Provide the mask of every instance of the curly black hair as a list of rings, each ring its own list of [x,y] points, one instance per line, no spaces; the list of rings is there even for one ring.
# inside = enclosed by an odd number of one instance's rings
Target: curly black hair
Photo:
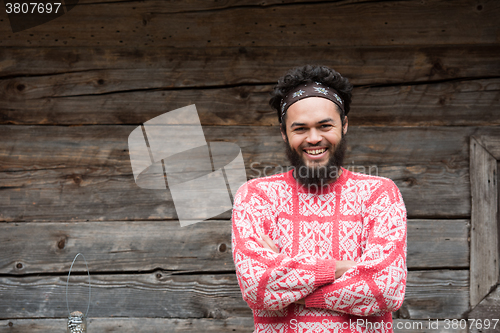
[[[286,114],[281,118],[280,102],[292,89],[303,83],[310,82],[319,82],[335,89],[343,100],[344,104],[344,113],[340,115],[343,126],[345,116],[349,113],[352,94],[353,85],[339,73],[329,67],[317,65],[307,65],[294,68],[288,71],[283,77],[279,78],[278,83],[273,89],[269,103],[270,106],[277,111],[277,115],[284,133],[286,133],[286,128],[285,124],[286,120]]]

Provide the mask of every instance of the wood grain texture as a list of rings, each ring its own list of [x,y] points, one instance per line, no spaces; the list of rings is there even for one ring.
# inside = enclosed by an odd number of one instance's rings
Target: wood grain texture
[[[225,319],[214,319],[210,318],[194,319],[138,318],[89,318],[87,333],[106,332],[147,332],[156,333],[171,332],[175,333],[179,332],[198,333],[224,333],[228,332],[251,333],[254,329],[253,318],[247,317],[232,317]],[[22,333],[26,332],[35,333],[39,333],[54,332],[63,330],[66,324],[66,319],[14,319],[10,320],[0,320],[0,332],[17,333]],[[393,319],[394,333],[448,333],[451,331],[445,327],[444,321],[436,322],[436,320],[413,320]],[[466,333],[466,330],[457,329],[452,331],[456,333]]]
[[[346,45],[342,47],[330,46],[317,46],[312,53],[308,48],[287,46],[278,44],[263,48],[250,46],[242,47],[181,48],[159,47],[102,47],[94,44],[92,48],[74,46],[44,47],[0,48],[0,79],[17,79],[9,82],[9,88],[17,89],[17,94],[25,93],[24,98],[37,93],[35,88],[48,89],[45,84],[40,85],[40,79],[53,83],[51,93],[58,96],[79,93],[94,94],[162,88],[194,88],[249,84],[274,84],[287,70],[306,63],[321,64],[334,68],[356,85],[390,84],[433,81],[463,78],[487,78],[500,76],[500,68],[497,55],[500,51],[500,45],[432,45],[375,47]],[[10,90],[12,98],[23,95],[13,95],[16,90]],[[25,89],[18,86],[24,83]]]
[[[0,273],[12,274],[61,273],[68,271],[72,259],[77,252],[83,253],[88,260],[91,272],[135,272],[159,269],[170,271],[197,271],[207,273],[214,271],[235,271],[231,253],[231,221],[211,221],[180,228],[179,221],[149,222],[119,222],[19,223],[0,223],[2,255]],[[74,267],[73,272],[87,272],[84,266]],[[23,266],[17,269],[19,263]]]
[[[169,191],[141,189],[134,183],[128,154],[127,137],[136,126],[89,126],[73,127],[51,126],[1,126],[0,137],[2,143],[0,173],[0,220],[5,221],[73,221],[100,220],[154,220],[177,219]],[[376,174],[393,179],[400,188],[411,218],[467,218],[470,214],[470,190],[468,170],[468,139],[470,135],[485,135],[497,132],[496,127],[484,128],[469,127],[449,128],[403,128],[351,127],[348,134],[348,154],[344,165],[352,171]],[[248,178],[262,176],[284,171],[287,164],[282,139],[276,127],[208,126],[203,128],[207,141],[226,141],[236,143],[242,150]]]
[[[181,47],[254,46],[264,47],[277,45],[309,47],[333,45],[337,46],[416,45],[497,44],[499,28],[495,21],[500,13],[500,6],[496,1],[487,2],[479,6],[472,0],[457,0],[452,3],[433,0],[425,2],[411,1],[394,2],[388,1],[344,4],[340,2],[294,4],[265,7],[236,7],[218,10],[181,12],[172,13],[166,1],[98,3],[78,5],[71,11],[56,20],[13,34],[4,13],[0,27],[0,34],[5,37],[0,45],[11,47],[96,46],[156,47],[160,46]]]
[[[468,220],[408,220],[407,226],[408,230],[407,239],[408,248],[407,259],[407,266],[411,269],[438,267],[468,268],[469,258],[469,243],[468,239],[470,224]]]
[[[463,318],[469,309],[469,270],[430,270],[428,271],[410,271],[408,277],[406,289],[405,300],[399,311],[399,317],[403,319],[456,318]]]
[[[478,142],[473,136],[470,141],[470,157],[472,209],[471,216],[471,245],[470,282],[471,306],[475,307],[490,291],[499,282],[498,213],[499,206],[497,176],[498,172],[497,167],[497,160],[482,146]]]
[[[211,88],[173,89],[153,85],[159,82],[148,82],[149,88],[134,89],[124,86],[137,76],[129,76],[115,83],[124,87],[114,87],[115,91],[101,91],[99,82],[109,82],[109,79],[96,79],[94,71],[90,72],[25,77],[0,80],[0,124],[28,125],[33,124],[49,125],[140,124],[163,113],[192,104],[196,105],[202,125],[211,125],[278,126],[279,122],[276,113],[268,104],[272,85],[266,85]],[[359,87],[353,90],[353,101],[349,115],[349,125],[354,126],[448,126],[481,125],[487,126],[500,125],[500,110],[496,107],[500,102],[500,78],[410,85]]]
[[[500,161],[500,135],[493,135],[491,136],[475,136],[474,138],[478,144],[479,144],[494,158],[498,161]]]
[[[215,271],[231,272],[235,270],[231,252],[231,221],[210,221],[180,228],[178,221],[152,222],[115,222],[0,223],[0,274],[9,274],[20,275],[46,273],[67,273],[72,259],[77,252],[82,252],[89,261],[91,273],[108,272],[127,272],[150,271],[157,269],[176,271],[208,273]],[[410,220],[408,222],[408,243],[407,264],[410,269],[449,268],[469,268],[468,228],[469,224],[467,220]],[[74,266],[73,272],[85,273],[87,269],[83,266]]]
[[[150,273],[91,275],[92,294],[89,317],[152,317],[175,318],[214,318],[219,319],[237,316],[251,316],[251,311],[242,298],[235,274],[170,275],[166,272],[157,271]],[[0,291],[3,296],[0,305],[1,318],[59,318],[68,316],[65,298],[67,274],[59,276],[33,276],[21,278],[0,278]],[[88,280],[86,275],[75,276],[71,275],[68,291],[70,309],[82,308],[86,309],[88,300]]]
[[[131,317],[190,318],[205,318],[224,319],[237,316],[251,317],[251,311],[242,298],[235,274],[170,275],[166,272],[159,271],[146,274],[92,275],[91,280],[93,293],[89,317]],[[468,270],[434,270],[432,271],[409,271],[406,296],[403,304],[405,319],[454,318],[462,316],[468,309]],[[61,318],[67,315],[65,296],[66,276],[32,276],[23,278],[15,277],[0,277],[0,291],[3,296],[0,302],[0,319],[41,318]],[[70,299],[74,302],[73,307],[78,303],[86,304],[88,296],[86,275],[70,277]]]

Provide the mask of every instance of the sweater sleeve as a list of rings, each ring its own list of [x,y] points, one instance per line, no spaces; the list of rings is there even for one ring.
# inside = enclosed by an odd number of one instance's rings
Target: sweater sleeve
[[[305,297],[319,287],[335,280],[335,260],[325,260],[306,255],[300,255],[292,258],[282,253],[276,253],[263,247],[257,240],[262,233],[268,233],[277,218],[277,212],[264,192],[251,181],[243,185],[238,191],[235,197],[232,218],[232,250],[238,282],[244,299],[253,310],[279,310],[300,299]]]
[[[364,218],[368,229],[367,242],[361,257],[357,264],[346,272],[337,280],[318,289],[305,298],[306,307],[323,308],[345,313],[361,316],[373,315],[382,311],[386,312],[395,311],[401,307],[404,297],[407,273],[406,262],[406,210],[399,190],[391,180],[386,185],[369,198]]]

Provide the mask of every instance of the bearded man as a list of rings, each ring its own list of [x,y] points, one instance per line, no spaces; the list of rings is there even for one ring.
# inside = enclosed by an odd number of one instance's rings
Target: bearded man
[[[347,115],[350,109],[352,85],[337,72],[327,67],[306,65],[292,70],[278,80],[269,103],[277,112],[288,157],[293,167],[289,172],[250,180],[240,188],[235,196],[232,219],[232,249],[238,281],[244,299],[253,311],[255,332],[392,332],[392,312],[397,310],[403,302],[407,274],[406,261],[406,211],[400,192],[394,183],[386,178],[351,172],[341,167],[346,147],[345,141],[348,125]]]

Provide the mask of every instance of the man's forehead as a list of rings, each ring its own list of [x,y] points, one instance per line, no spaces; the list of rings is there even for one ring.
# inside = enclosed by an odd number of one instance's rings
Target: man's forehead
[[[327,99],[319,97],[309,97],[301,100],[291,105],[287,112],[287,123],[318,123],[328,118],[334,121],[340,121],[340,111],[334,103]]]

